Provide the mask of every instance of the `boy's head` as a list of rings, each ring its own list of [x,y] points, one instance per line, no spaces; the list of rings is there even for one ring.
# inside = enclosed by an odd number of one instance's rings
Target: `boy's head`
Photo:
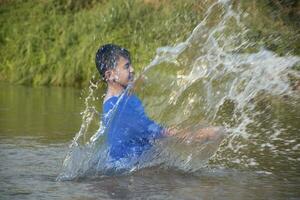
[[[98,49],[95,59],[97,69],[99,72],[102,78],[107,81],[108,79],[108,75],[110,71],[116,69],[120,60],[127,60],[129,65],[131,66],[131,60],[129,51],[117,45],[111,44],[107,44],[102,46]]]

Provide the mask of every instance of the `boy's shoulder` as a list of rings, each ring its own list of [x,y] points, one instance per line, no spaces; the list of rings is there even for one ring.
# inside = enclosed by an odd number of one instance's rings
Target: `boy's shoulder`
[[[103,105],[103,112],[106,113],[110,111],[116,104],[118,100],[118,97],[116,96],[112,96],[104,100]]]
[[[142,102],[139,98],[139,97],[133,94],[131,95],[129,95],[128,98],[129,103],[133,104],[134,105],[141,105],[142,103]]]
[[[112,96],[108,98],[108,99],[104,101],[103,106],[103,111],[106,112],[107,112],[113,108],[118,102],[118,100],[120,104],[129,106],[134,108],[143,107],[141,100],[136,95],[132,94],[129,95],[125,94],[124,95],[118,96]]]

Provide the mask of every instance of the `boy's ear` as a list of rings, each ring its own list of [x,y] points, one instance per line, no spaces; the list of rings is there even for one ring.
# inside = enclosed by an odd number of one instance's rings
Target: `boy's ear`
[[[105,72],[105,79],[108,81],[112,79],[112,71],[109,70]]]

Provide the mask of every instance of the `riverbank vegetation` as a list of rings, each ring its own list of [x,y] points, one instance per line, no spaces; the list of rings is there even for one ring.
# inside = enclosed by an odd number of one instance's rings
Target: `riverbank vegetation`
[[[156,48],[167,45],[173,45],[185,40],[190,34],[195,26],[201,21],[205,12],[213,0],[202,1],[198,0],[178,0],[174,1],[168,0],[139,0],[131,1],[121,0],[115,1],[101,0],[0,0],[0,22],[1,26],[0,35],[0,80],[21,84],[36,85],[81,86],[87,85],[92,76],[97,74],[94,63],[94,53],[100,45],[106,43],[116,43],[127,48],[132,52],[134,65],[137,71],[146,66],[154,56]],[[235,5],[250,15],[245,22],[249,29],[249,39],[280,54],[287,54],[300,55],[299,40],[299,6],[298,0],[257,0],[255,1],[234,1]]]

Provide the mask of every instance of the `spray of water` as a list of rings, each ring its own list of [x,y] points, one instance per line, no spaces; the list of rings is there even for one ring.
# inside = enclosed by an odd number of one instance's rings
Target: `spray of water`
[[[158,48],[156,56],[141,74],[147,81],[139,92],[143,98],[148,114],[159,121],[182,129],[186,128],[192,129],[201,124],[217,125],[225,127],[229,134],[220,146],[213,144],[206,144],[202,145],[183,142],[172,138],[159,142],[155,151],[145,156],[133,170],[140,168],[159,165],[164,168],[178,168],[184,171],[194,172],[207,165],[214,165],[247,169],[252,168],[270,173],[276,173],[278,169],[283,168],[282,163],[289,163],[291,172],[296,168],[299,161],[299,118],[299,91],[291,88],[291,77],[300,78],[299,72],[292,67],[300,63],[300,58],[296,56],[279,56],[274,53],[263,48],[252,50],[256,43],[251,43],[247,38],[248,29],[243,23],[243,18],[247,16],[232,7],[230,1],[219,1],[212,4],[207,11],[204,18],[193,31],[187,40],[177,45]],[[82,147],[78,146],[78,140],[83,137],[95,112],[89,107],[88,102],[93,96],[93,89],[96,85],[91,85],[90,94],[86,100],[86,109],[83,113],[83,122],[79,133],[75,136],[71,150],[64,163],[64,177],[73,178],[86,173],[92,168],[99,171],[108,168],[102,163],[105,163],[106,155],[105,145],[98,145],[105,130],[101,125],[97,133]],[[147,91],[147,95],[143,97],[143,91]],[[92,167],[97,163],[97,167]]]

